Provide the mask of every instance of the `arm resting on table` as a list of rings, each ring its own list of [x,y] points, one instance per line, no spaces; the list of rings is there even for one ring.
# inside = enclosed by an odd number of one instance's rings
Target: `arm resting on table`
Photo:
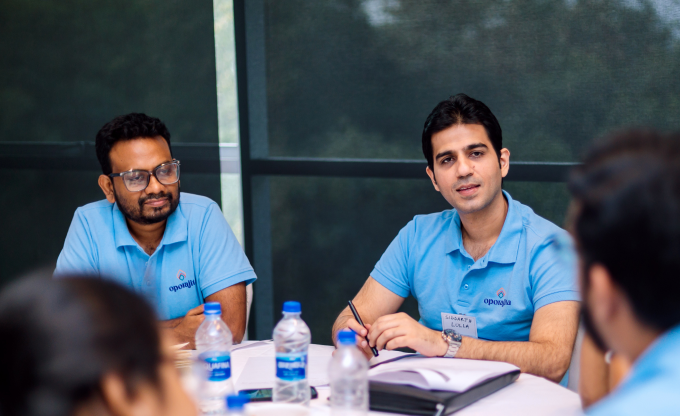
[[[244,337],[246,320],[246,295],[245,282],[241,282],[221,290],[207,297],[205,302],[216,302],[220,303],[222,311],[222,319],[227,325],[232,333],[234,343],[240,343]],[[196,331],[204,319],[203,310],[204,305],[200,305],[189,311],[184,317],[168,320],[160,321],[159,326],[163,329],[169,330],[172,334],[178,343],[189,343],[187,349],[195,349],[195,337]]]
[[[234,343],[237,344],[242,341],[245,333],[247,300],[246,299],[246,286],[245,282],[240,282],[219,291],[207,297],[205,302],[220,302],[222,310],[222,319],[227,325],[232,333]]]
[[[562,379],[569,366],[578,327],[579,302],[573,301],[561,301],[544,306],[535,312],[528,342],[505,342],[485,341],[467,337],[463,337],[463,341],[456,358],[502,361],[516,365],[524,372],[534,374],[558,382]]]

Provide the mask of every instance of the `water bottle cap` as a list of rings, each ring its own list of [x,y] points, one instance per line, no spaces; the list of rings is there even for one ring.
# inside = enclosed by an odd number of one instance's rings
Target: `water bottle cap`
[[[356,336],[355,332],[349,329],[343,329],[338,332],[337,340],[340,345],[355,345],[356,343]]]
[[[208,302],[204,304],[204,314],[207,315],[217,315],[221,314],[221,307],[220,303],[216,302]]]
[[[227,408],[230,409],[243,409],[244,405],[250,401],[248,396],[244,394],[240,394],[236,395],[231,395],[227,397]]]
[[[300,302],[294,301],[288,301],[283,303],[283,312],[290,313],[300,313],[301,311],[301,306]]]

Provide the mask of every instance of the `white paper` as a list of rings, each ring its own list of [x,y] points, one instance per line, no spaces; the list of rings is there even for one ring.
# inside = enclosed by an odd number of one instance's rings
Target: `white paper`
[[[451,329],[462,335],[474,338],[478,338],[477,331],[476,318],[472,316],[446,313],[442,312],[441,315],[443,329]]]
[[[518,369],[516,366],[503,362],[442,358],[407,357],[401,360],[381,365],[369,370],[369,379],[395,384],[407,384],[426,389],[462,392],[490,378],[511,372]]]

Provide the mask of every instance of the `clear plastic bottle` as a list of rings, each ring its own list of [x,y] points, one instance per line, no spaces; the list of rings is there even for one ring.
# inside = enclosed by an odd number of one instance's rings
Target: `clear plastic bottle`
[[[203,378],[200,391],[199,404],[202,414],[223,414],[225,410],[225,399],[235,391],[231,375],[231,365],[230,356],[233,340],[231,331],[221,318],[221,308],[218,302],[209,302],[204,305],[205,320],[196,331],[196,346],[198,353],[198,360],[204,367]]]
[[[232,395],[228,396],[226,401],[227,409],[227,415],[232,416],[245,416],[245,412],[244,408],[245,404],[249,402],[249,397],[244,394],[240,394],[236,395]]]
[[[275,327],[273,334],[276,356],[276,380],[273,392],[273,402],[308,404],[310,400],[310,389],[307,376],[308,348],[311,341],[311,334],[309,328],[300,317],[301,307],[299,302],[291,301],[283,303],[283,317]]]
[[[330,400],[331,412],[333,416],[358,416],[367,414],[369,405],[368,384],[368,361],[356,345],[356,334],[349,329],[338,331],[338,349],[335,353],[329,365],[329,373],[331,392]]]

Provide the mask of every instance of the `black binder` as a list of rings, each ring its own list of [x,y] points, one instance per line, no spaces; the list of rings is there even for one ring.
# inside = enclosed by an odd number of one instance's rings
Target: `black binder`
[[[463,392],[425,390],[412,386],[370,381],[369,386],[370,410],[412,415],[433,416],[441,416],[453,413],[513,383],[520,376],[520,369],[486,380]]]

